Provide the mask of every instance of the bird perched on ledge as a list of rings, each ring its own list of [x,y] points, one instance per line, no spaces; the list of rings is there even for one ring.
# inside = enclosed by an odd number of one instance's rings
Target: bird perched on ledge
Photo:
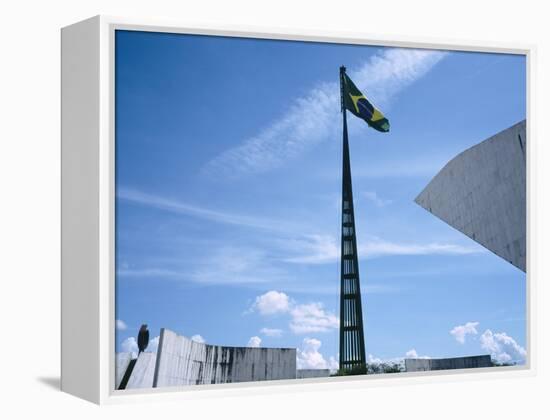
[[[143,352],[147,347],[149,342],[149,332],[147,326],[147,324],[143,324],[140,328],[138,335],[137,341],[138,345],[139,353]]]

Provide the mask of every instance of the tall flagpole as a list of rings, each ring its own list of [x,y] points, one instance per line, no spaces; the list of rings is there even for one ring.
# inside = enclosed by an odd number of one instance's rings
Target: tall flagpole
[[[344,89],[346,69],[343,65],[340,69],[341,109],[343,120],[343,159],[342,182],[342,221],[341,244],[341,278],[340,301],[340,323],[339,366],[341,371],[347,373],[366,373],[366,362],[362,311],[355,224],[351,173],[347,124],[347,115],[344,100]]]

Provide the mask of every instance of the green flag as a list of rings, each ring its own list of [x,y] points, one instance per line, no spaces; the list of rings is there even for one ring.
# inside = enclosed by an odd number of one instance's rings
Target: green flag
[[[364,120],[371,127],[381,132],[388,132],[390,127],[389,121],[384,116],[381,112],[370,103],[359,89],[355,85],[344,71],[342,80],[343,86],[343,99],[345,108],[358,117]]]

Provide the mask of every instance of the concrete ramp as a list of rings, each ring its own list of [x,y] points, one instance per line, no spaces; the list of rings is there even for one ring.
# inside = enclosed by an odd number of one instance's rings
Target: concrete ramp
[[[157,354],[148,352],[140,353],[134,366],[125,389],[148,388],[152,388],[156,362]]]
[[[448,224],[523,271],[526,270],[526,125],[524,120],[461,153],[446,164],[417,197],[415,202]]]
[[[116,356],[115,380],[115,389],[119,389],[124,376],[132,359],[132,353],[126,352],[124,353],[117,353]]]

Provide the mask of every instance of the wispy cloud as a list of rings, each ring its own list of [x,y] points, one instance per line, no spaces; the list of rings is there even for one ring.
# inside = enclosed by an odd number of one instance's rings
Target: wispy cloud
[[[455,244],[434,242],[428,243],[400,243],[388,241],[373,237],[362,246],[359,246],[359,257],[372,258],[394,255],[461,255],[476,254],[486,252],[478,246],[464,246]]]
[[[370,237],[363,241],[363,245],[358,246],[358,257],[368,259],[387,256],[406,255],[461,255],[481,253],[486,251],[477,246],[473,246],[469,247],[460,245],[432,242],[433,243],[406,243],[394,242],[375,237]],[[301,249],[301,255],[285,259],[288,262],[297,263],[320,264],[335,262],[340,256],[340,248],[335,236],[329,235],[308,235],[294,243],[295,245],[299,244]]]
[[[331,277],[321,282],[320,280],[316,278],[312,281],[305,281],[297,284],[295,276],[289,276],[289,279],[283,283],[277,284],[280,287],[291,293],[303,295],[309,295],[313,294],[321,296],[336,296],[340,292],[339,283],[334,283],[334,276]],[[362,295],[382,294],[387,294],[398,293],[404,290],[403,286],[399,286],[386,284],[373,284],[369,282],[360,286]]]
[[[295,238],[287,244],[293,255],[285,259],[285,262],[305,264],[318,264],[334,262],[340,255],[340,249],[335,236],[331,235],[308,235],[300,238]]]
[[[192,265],[186,264],[182,265],[177,258],[166,263],[167,268],[149,267],[146,264],[131,268],[117,269],[117,278],[177,281],[190,282],[205,285],[245,285],[284,282],[287,278],[285,271],[270,263],[270,259],[266,252],[252,247],[222,246],[212,246],[208,255],[203,258],[197,258]]]
[[[388,156],[384,159],[373,160],[367,157],[367,161],[362,160],[363,158],[359,155],[355,155],[353,170],[353,179],[357,180],[362,178],[367,179],[398,178],[425,178],[428,180],[440,171],[460,150],[453,150],[449,148],[449,150],[439,150],[437,154],[431,154],[427,157],[425,154],[419,155],[410,155],[405,159],[392,156]],[[327,170],[325,167],[319,167],[315,175],[322,180],[334,179],[334,169]]]
[[[372,203],[378,207],[383,207],[388,205],[392,203],[392,201],[390,200],[381,198],[375,191],[365,191],[367,192],[363,192],[363,196]]]
[[[210,242],[208,258],[197,257],[190,266],[188,261],[183,264],[181,258],[164,259],[161,263],[149,261],[140,261],[133,264],[120,264],[116,271],[119,278],[140,278],[185,281],[209,285],[219,284],[256,285],[262,284],[281,285],[292,283],[296,287],[302,287],[297,285],[288,264],[314,265],[336,262],[340,255],[340,246],[336,236],[322,233],[311,233],[317,230],[288,220],[283,221],[267,218],[257,218],[252,216],[193,205],[181,201],[147,193],[138,190],[121,187],[117,193],[117,197],[137,205],[181,215],[254,230],[269,230],[270,235],[262,235],[261,245],[249,243],[245,246],[237,239],[222,243]],[[359,258],[368,259],[399,255],[460,255],[484,252],[484,249],[476,245],[468,246],[439,242],[415,243],[387,240],[369,235],[359,241]],[[386,292],[374,288],[369,293]]]
[[[260,333],[266,336],[271,337],[281,337],[283,333],[283,331],[282,329],[274,328],[269,328],[265,327],[260,330]]]
[[[373,162],[369,161],[368,164],[364,164],[360,161],[354,166],[353,173],[354,179],[363,178],[377,179],[380,178],[404,178],[433,177],[452,157],[456,155],[455,151],[451,150],[447,153],[440,152],[437,156],[431,155],[429,157],[421,156],[411,156],[404,160],[393,158],[386,160]],[[329,173],[326,173],[326,177],[333,176]]]
[[[152,278],[175,279],[183,278],[183,274],[177,270],[172,270],[157,268],[138,268],[134,269],[126,268],[122,268],[117,270],[117,276],[127,278]]]
[[[224,246],[211,249],[210,254],[197,262],[198,266],[186,270],[189,272],[188,279],[196,283],[212,285],[217,284],[258,284],[284,281],[286,274],[284,270],[272,263],[267,251],[249,247]]]
[[[296,334],[301,334],[325,332],[339,327],[339,318],[333,313],[325,309],[323,304],[319,302],[314,302],[312,303],[296,305],[290,311],[292,319],[289,325],[291,331]]]
[[[236,214],[229,212],[214,210],[207,208],[190,204],[176,199],[172,199],[148,193],[135,189],[128,188],[124,186],[117,188],[117,198],[137,204],[188,216],[204,219],[220,223],[255,228],[270,230],[277,230],[282,222],[278,221]]]
[[[339,128],[339,87],[337,82],[319,84],[310,90],[305,96],[295,99],[285,114],[251,138],[247,139],[241,144],[224,152],[207,163],[203,170],[207,174],[228,177],[234,177],[271,170],[300,155],[315,145],[337,135]],[[392,48],[382,50],[371,57],[356,71],[350,71],[350,75],[361,89],[368,94],[370,99],[382,107],[387,106],[391,99],[403,89],[423,76],[444,57],[445,53],[439,51]]]

